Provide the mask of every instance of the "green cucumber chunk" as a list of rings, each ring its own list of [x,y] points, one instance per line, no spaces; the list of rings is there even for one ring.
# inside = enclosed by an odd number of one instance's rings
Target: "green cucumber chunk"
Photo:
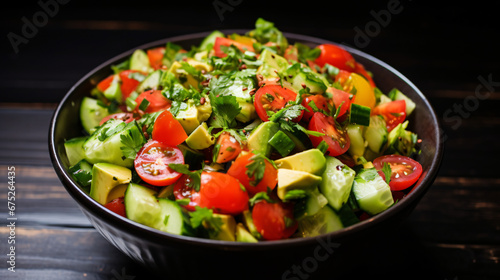
[[[370,126],[366,127],[363,135],[367,142],[370,150],[376,153],[381,153],[383,149],[387,143],[388,139],[388,132],[386,127],[386,123],[384,119],[381,115],[375,115],[370,117]]]
[[[157,192],[149,188],[131,182],[128,186],[124,196],[124,201],[126,216],[131,220],[147,226],[153,227],[164,221],[162,221],[160,216],[162,209],[159,204],[156,197]]]
[[[88,134],[92,134],[99,125],[102,119],[110,114],[107,108],[101,106],[97,99],[92,98],[88,97],[84,97],[80,106],[80,118],[82,125],[84,129]]]
[[[335,212],[330,206],[327,205],[322,208],[315,214],[311,216],[306,216],[298,221],[298,231],[301,237],[312,237],[336,231],[342,229],[344,227],[339,217]]]
[[[83,148],[83,144],[88,138],[87,136],[84,136],[80,137],[76,137],[71,139],[64,142],[64,146],[67,158],[68,158],[69,165],[71,166],[75,165],[83,159],[85,154]]]
[[[135,70],[140,71],[146,73],[148,73],[151,69],[148,56],[146,52],[145,51],[141,49],[136,49],[131,56],[129,67],[130,65],[130,70]]]
[[[354,157],[364,156],[363,155],[366,147],[365,146],[365,140],[363,136],[363,128],[361,125],[355,124],[349,124],[347,127],[347,131],[350,141],[350,146],[348,150],[349,154]]]
[[[87,139],[83,145],[83,148],[85,152],[85,158],[88,162],[93,164],[101,162],[105,162],[127,167],[132,167],[134,159],[124,156],[124,150],[133,148],[136,149],[141,148],[145,141],[142,131],[137,124],[135,120],[127,124],[119,120],[111,119],[105,123],[93,134]],[[127,143],[123,141],[123,138],[131,139],[131,143]],[[127,146],[127,144],[137,144],[136,146],[132,147]]]
[[[295,143],[282,131],[280,129],[268,142],[280,155],[284,157],[288,155],[295,147]]]
[[[375,168],[371,168],[369,169],[363,169],[359,171],[354,180],[353,189],[353,193],[360,208],[368,213],[368,214],[373,215],[380,213],[390,207],[394,202],[390,188],[383,178],[380,176]]]
[[[406,115],[408,116],[412,113],[416,106],[416,105],[410,98],[405,95],[400,91],[398,89],[394,88],[389,92],[388,97],[392,100],[405,100],[406,106]]]
[[[350,168],[335,157],[326,156],[326,167],[325,171],[322,176],[322,180],[319,185],[319,189],[322,194],[326,197],[330,206],[337,211],[346,203],[349,198],[349,195],[351,191],[355,175],[355,171]]]

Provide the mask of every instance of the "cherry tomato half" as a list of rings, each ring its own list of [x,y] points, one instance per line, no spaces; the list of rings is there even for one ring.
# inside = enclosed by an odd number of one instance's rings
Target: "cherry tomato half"
[[[314,131],[319,132],[325,134],[324,136],[316,136],[308,135],[313,145],[316,147],[324,140],[328,145],[327,153],[331,156],[338,156],[345,153],[349,149],[350,145],[350,140],[346,130],[341,129],[339,125],[332,116],[326,116],[326,115],[320,112],[315,112],[308,125],[308,129]]]
[[[257,230],[265,240],[278,240],[290,237],[298,228],[298,224],[294,218],[293,213],[293,204],[281,202],[272,203],[262,200],[255,204],[252,210],[252,218]]]
[[[341,70],[344,70],[352,72],[355,68],[355,61],[351,54],[343,48],[339,46],[331,44],[323,44],[316,47],[321,50],[320,55],[315,59],[315,63],[322,68],[326,64],[328,64],[338,68]]]
[[[193,188],[189,186],[190,179],[184,177],[175,184],[174,189],[174,194],[177,199],[182,199],[189,198],[191,202],[187,205],[184,205],[185,208],[193,211],[195,206],[212,209],[216,213],[235,215],[239,214],[248,209],[248,202],[249,198],[248,194],[237,179],[227,174],[218,172],[202,172],[201,177],[201,182],[199,192],[196,192]]]
[[[165,110],[171,107],[171,103],[161,92],[161,90],[148,90],[143,92],[137,97],[135,101],[137,105],[135,109],[138,110],[143,100],[145,99],[149,101],[149,104],[144,112],[146,113],[150,113],[157,112],[163,110]]]
[[[383,167],[384,163],[388,163],[392,171],[391,178],[389,184],[392,191],[396,191],[403,190],[411,186],[418,180],[422,173],[422,168],[421,164],[414,160],[408,157],[399,155],[387,155],[376,158],[373,162],[374,166],[380,175],[385,179],[385,174],[381,171]]]
[[[395,101],[389,102],[381,104],[373,108],[372,115],[382,115],[386,122],[386,127],[389,132],[395,128],[398,124],[403,123],[406,117],[406,104],[405,100],[397,100]]]
[[[303,105],[307,110],[304,111],[302,119],[308,122],[312,117],[315,112],[309,104],[313,102],[315,106],[319,109],[328,113],[330,113],[329,107],[328,104],[328,98],[322,95],[309,95],[304,98],[301,105]]]
[[[297,94],[293,91],[289,89],[281,87],[280,85],[265,85],[257,90],[254,101],[254,105],[256,109],[257,115],[264,121],[268,121],[269,119],[267,112],[270,111],[276,112],[285,107],[286,103],[290,101],[295,101]],[[292,121],[297,122],[301,120],[302,115],[297,118]]]
[[[121,197],[114,199],[103,206],[115,213],[124,217],[126,217],[125,207],[124,202],[124,197]]]
[[[134,166],[137,173],[143,181],[154,186],[164,186],[175,183],[182,174],[175,171],[169,168],[168,164],[173,163],[180,164],[184,164],[184,158],[181,150],[176,147],[168,146],[160,142],[154,140],[150,140],[144,145],[138,153],[134,162]]]
[[[223,132],[218,138],[216,144],[219,148],[213,150],[217,152],[215,163],[223,163],[228,162],[234,159],[238,156],[241,151],[241,145],[231,134],[227,132]]]
[[[277,176],[277,170],[271,163],[264,159],[265,168],[264,169],[264,174],[261,180],[256,185],[255,182],[254,176],[250,177],[247,175],[248,166],[254,162],[253,157],[256,155],[250,152],[236,158],[236,159],[226,173],[232,176],[239,180],[239,181],[246,189],[251,196],[259,192],[266,191],[268,188],[272,190],[276,187],[278,181]]]
[[[184,129],[178,120],[174,117],[170,111],[165,110],[158,116],[154,124],[152,134],[152,139],[160,142],[168,146],[176,146],[180,144],[186,140],[188,136]]]

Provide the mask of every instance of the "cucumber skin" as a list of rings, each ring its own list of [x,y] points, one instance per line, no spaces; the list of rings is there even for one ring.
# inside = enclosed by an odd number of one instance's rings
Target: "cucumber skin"
[[[83,97],[80,107],[80,117],[81,123],[85,131],[90,135],[95,131],[95,127],[99,126],[100,121],[105,117],[109,115],[109,112],[107,108],[101,107],[98,103],[97,99],[89,97]]]

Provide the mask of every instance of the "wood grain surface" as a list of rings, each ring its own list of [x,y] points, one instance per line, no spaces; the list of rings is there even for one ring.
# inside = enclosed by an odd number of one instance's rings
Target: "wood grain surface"
[[[272,21],[283,31],[301,33],[355,46],[356,30],[365,28],[391,1],[338,3],[336,8],[324,8],[325,2],[304,3],[302,8],[295,5],[264,4],[257,1],[208,1],[204,4],[189,2],[165,5],[158,9],[154,1],[110,1],[106,4],[96,1],[74,1],[58,5],[58,9],[27,43],[19,45],[17,54],[7,36],[10,32],[22,34],[23,16],[29,20],[43,8],[34,1],[15,2],[2,19],[3,50],[0,54],[3,68],[0,77],[0,245],[0,279],[157,279],[118,251],[95,230],[66,191],[53,170],[48,152],[48,127],[54,108],[70,87],[91,69],[115,55],[141,44],[171,36],[220,29],[251,28],[258,15]],[[419,87],[433,105],[446,137],[445,152],[438,178],[414,211],[383,244],[374,244],[368,255],[361,257],[350,279],[378,276],[391,279],[500,279],[500,178],[498,168],[500,129],[500,85],[499,26],[492,8],[486,3],[476,2],[467,6],[447,5],[429,6],[417,1],[397,1],[403,9],[389,20],[362,50],[386,62],[404,74]],[[7,191],[8,169],[15,166],[16,202],[16,273],[7,270],[8,238],[11,230],[8,226]],[[231,6],[220,17],[214,5],[221,2]]]

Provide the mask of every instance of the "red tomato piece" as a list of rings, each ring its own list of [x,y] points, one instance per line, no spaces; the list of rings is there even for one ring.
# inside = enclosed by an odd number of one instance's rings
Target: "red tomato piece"
[[[158,116],[154,124],[152,134],[152,139],[162,143],[168,146],[176,146],[180,144],[186,140],[188,136],[184,129],[178,120],[174,117],[170,111],[165,110]]]
[[[134,109],[138,110],[139,107],[143,100],[143,99],[147,99],[149,101],[149,105],[148,106],[144,112],[147,113],[151,113],[163,110],[165,110],[171,107],[171,103],[161,92],[161,90],[147,90],[142,93],[136,98],[135,102],[137,103],[137,107]]]
[[[265,240],[278,240],[290,237],[298,228],[298,224],[293,215],[293,204],[281,202],[271,203],[265,200],[261,200],[254,205],[252,212],[252,218],[256,228]]]
[[[184,158],[181,150],[176,147],[171,147],[157,141],[151,140],[150,139],[138,153],[134,162],[134,166],[140,178],[147,183],[156,186],[164,186],[175,183],[182,174],[175,171],[169,168],[168,164],[173,163],[180,164],[184,164]]]
[[[201,176],[201,183],[199,195],[199,206],[211,209],[218,213],[235,215],[239,214],[248,209],[248,202],[249,198],[248,194],[237,179],[227,174],[218,172],[203,172]]]
[[[179,200],[185,199],[189,199],[189,203],[181,205],[189,211],[194,211],[196,206],[199,206],[199,198],[200,200],[199,192],[196,192],[191,185],[192,181],[191,177],[188,175],[184,175],[175,183],[173,193],[176,199]]]
[[[154,70],[160,69],[162,67],[163,63],[163,59],[166,48],[164,47],[159,47],[155,48],[147,50],[147,53],[150,65]]]
[[[259,192],[267,191],[268,188],[272,190],[276,187],[278,180],[277,173],[277,169],[269,162],[265,160],[265,165],[264,174],[261,180],[255,185],[255,176],[249,177],[248,173],[247,175],[248,166],[254,162],[253,157],[256,155],[250,152],[246,154],[238,157],[232,164],[226,173],[236,178],[246,189],[251,196],[252,196]]]
[[[374,166],[380,175],[385,179],[385,174],[381,171],[385,162],[390,165],[391,171],[391,178],[389,184],[392,191],[398,191],[403,190],[411,186],[418,180],[421,175],[423,171],[421,164],[414,160],[408,157],[399,155],[387,155],[376,158],[373,162]]]
[[[349,149],[350,145],[350,140],[346,131],[340,128],[338,124],[333,117],[327,116],[320,112],[315,112],[308,125],[308,129],[314,131],[319,132],[325,134],[324,136],[315,136],[309,135],[310,140],[315,147],[319,145],[323,139],[328,145],[327,154],[331,156],[338,156],[343,154]]]
[[[264,121],[268,121],[269,119],[267,112],[270,111],[276,112],[285,107],[286,103],[290,101],[295,101],[297,94],[293,91],[289,89],[281,87],[280,85],[267,85],[258,89],[255,95],[254,104],[257,113],[260,118]],[[291,121],[299,122],[302,115],[295,119]]]
[[[97,89],[98,87],[99,91],[104,92],[110,86],[114,79],[114,75],[110,75],[101,81],[97,84]]]
[[[354,99],[354,95],[350,93],[345,92],[345,91],[333,88],[332,88],[327,91],[331,93],[332,93],[332,98],[333,104],[335,107],[335,109],[340,108],[337,118],[344,116],[344,114],[350,110],[350,106],[352,102]]]
[[[389,132],[395,128],[399,124],[404,122],[406,118],[406,104],[405,100],[397,100],[395,101],[389,102],[381,104],[373,108],[372,115],[382,115],[386,122],[386,127]]]
[[[237,179],[227,174],[218,172],[202,172],[201,177],[201,182],[199,192],[196,192],[189,184],[191,179],[183,177],[174,185],[174,194],[177,199],[183,199],[188,198],[190,201],[188,205],[182,205],[187,209],[191,211],[195,210],[195,206],[212,209],[215,213],[237,215],[248,209],[248,202],[249,198],[248,194]]]
[[[124,217],[126,217],[125,207],[124,202],[124,197],[121,197],[114,199],[103,206],[115,213]]]
[[[138,72],[140,73],[140,71],[132,70],[125,70],[121,72],[120,71],[119,75],[121,82],[122,82],[120,88],[122,93],[122,97],[125,101],[135,89],[136,89],[140,82],[137,80],[129,77],[129,75],[133,73]]]
[[[307,110],[304,111],[302,119],[308,122],[309,122],[315,112],[309,104],[313,102],[315,106],[319,109],[328,113],[330,113],[330,112],[328,104],[328,100],[325,96],[321,95],[309,95],[303,99],[302,104]]]
[[[249,51],[253,52],[255,51],[252,45],[243,44],[243,43],[235,41],[231,39],[222,37],[217,37],[214,43],[214,46],[215,56],[220,57],[225,57],[228,55],[222,50],[221,46],[225,46],[228,47],[232,45],[233,45],[243,52],[245,51]]]
[[[340,70],[344,70],[352,72],[355,68],[355,61],[351,54],[343,48],[339,46],[331,44],[323,44],[316,47],[321,50],[320,55],[316,58],[315,62],[318,66],[322,67],[326,64],[328,64],[340,69]]]
[[[238,156],[241,151],[241,145],[231,134],[227,132],[223,132],[218,138],[216,145],[218,145],[219,148],[215,150],[217,154],[215,162],[218,163],[223,163],[228,162],[234,159]]]
[[[101,125],[103,124],[110,119],[115,119],[125,121],[123,122],[128,123],[134,120],[135,118],[133,113],[123,112],[121,113],[116,113],[105,117],[100,121],[99,125]]]

